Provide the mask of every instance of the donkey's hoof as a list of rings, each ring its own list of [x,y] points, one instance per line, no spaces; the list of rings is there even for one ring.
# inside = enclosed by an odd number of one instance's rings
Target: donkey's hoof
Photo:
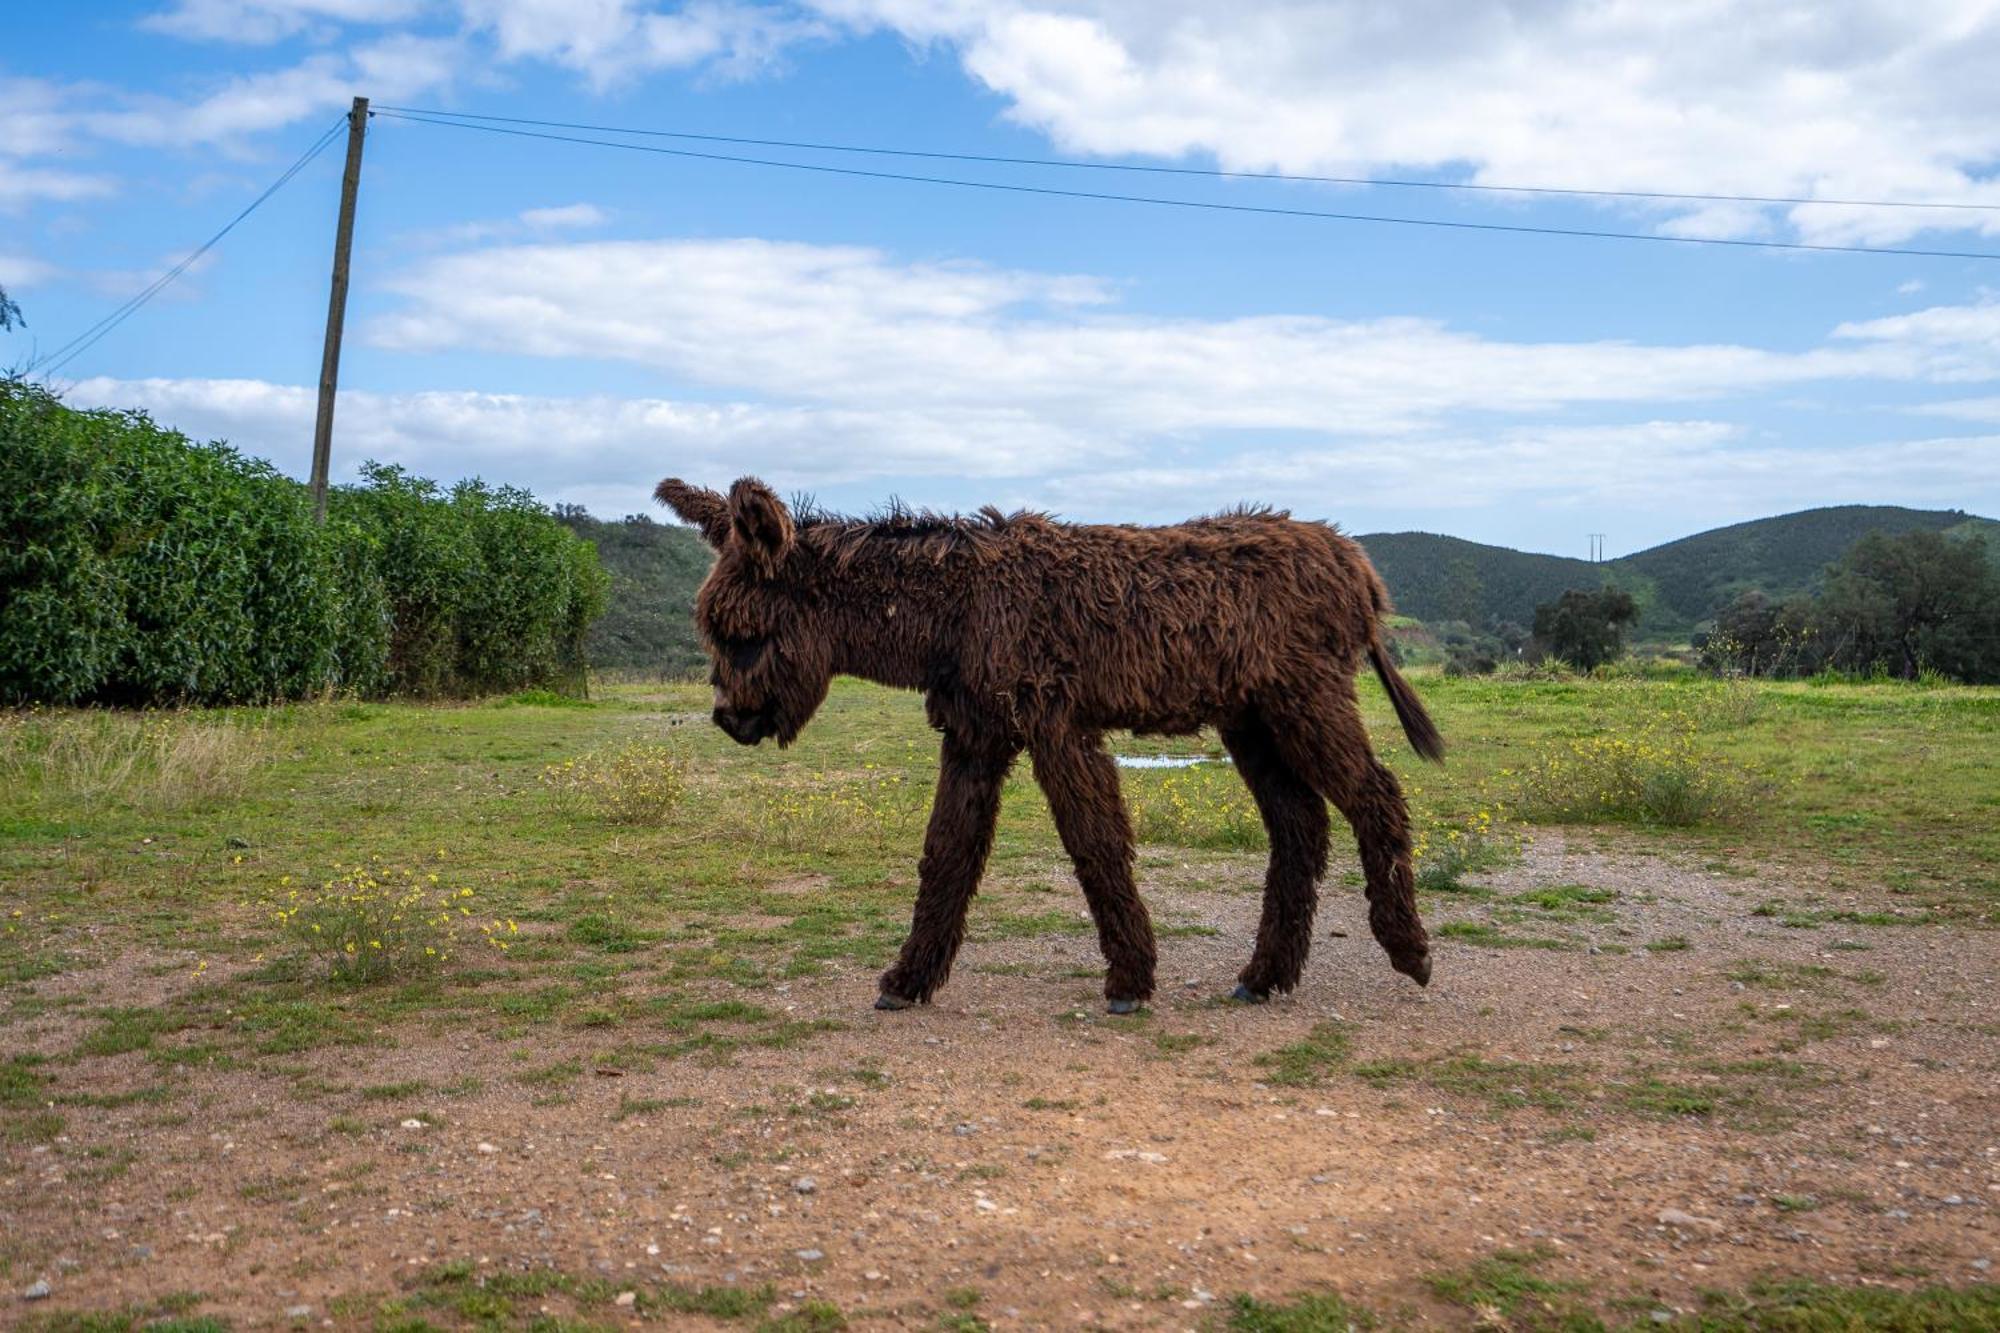
[[[1267,1002],[1269,998],[1269,992],[1255,990],[1240,982],[1231,992],[1229,998],[1234,1001],[1250,1004],[1262,1004]]]
[[[1116,1015],[1128,1015],[1138,1012],[1142,1006],[1142,1001],[1137,999],[1113,998],[1106,1001],[1106,1009],[1109,1014]]]
[[[1392,958],[1392,965],[1396,970],[1405,974],[1422,986],[1427,987],[1431,976],[1431,961],[1428,952],[1420,954],[1403,956]]]
[[[916,1001],[886,992],[879,993],[874,1005],[875,1009],[883,1011],[899,1011],[913,1007]]]

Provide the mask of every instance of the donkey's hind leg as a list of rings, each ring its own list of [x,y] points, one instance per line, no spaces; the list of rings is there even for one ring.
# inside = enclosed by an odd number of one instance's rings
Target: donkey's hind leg
[[[1256,718],[1222,730],[1222,738],[1257,803],[1269,837],[1270,848],[1261,921],[1252,957],[1241,973],[1231,998],[1261,1004],[1273,991],[1288,992],[1297,985],[1310,948],[1312,923],[1317,904],[1317,883],[1325,871],[1331,825],[1324,798],[1286,764],[1266,723]]]
[[[1052,727],[1029,739],[1034,773],[1045,794],[1062,842],[1073,862],[1096,926],[1107,967],[1104,991],[1110,1013],[1133,1013],[1154,991],[1156,953],[1148,911],[1139,897],[1133,875],[1133,839],[1113,760],[1101,747],[1099,736],[1065,727]]]
[[[1428,939],[1416,906],[1409,813],[1396,778],[1374,755],[1349,684],[1294,694],[1270,723],[1281,755],[1294,771],[1341,810],[1354,829],[1364,870],[1371,930],[1397,970],[1426,986],[1431,975]]]

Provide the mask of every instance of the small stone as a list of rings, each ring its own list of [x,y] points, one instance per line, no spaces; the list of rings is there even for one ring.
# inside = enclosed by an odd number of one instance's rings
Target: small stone
[[[426,1125],[421,1119],[415,1118],[406,1118],[401,1123],[401,1128],[406,1129],[423,1129]]]
[[[1982,1258],[1971,1261],[1970,1265],[1973,1269],[1983,1272],[1989,1271],[1992,1266],[1992,1262],[1990,1258]]]
[[[482,1141],[477,1144],[476,1151],[482,1154],[493,1154],[499,1152],[499,1148],[494,1143]]]
[[[1946,1206],[1962,1206],[1965,1201],[1962,1196],[1954,1194],[1943,1198],[1942,1203]]]
[[[309,1318],[312,1313],[312,1306],[304,1304],[299,1304],[287,1308],[285,1314],[287,1318],[296,1320]]]
[[[618,1293],[613,1304],[620,1307],[633,1307],[636,1303],[636,1292],[628,1290]]]
[[[954,1133],[959,1136],[970,1136],[976,1133],[976,1127],[970,1123],[960,1123],[954,1127]]]
[[[26,1301],[37,1301],[49,1298],[51,1294],[50,1284],[45,1280],[38,1280],[22,1292],[22,1299]]]
[[[822,1250],[815,1248],[806,1248],[795,1251],[795,1256],[804,1263],[815,1263],[823,1261],[826,1256]]]
[[[804,1195],[813,1194],[817,1188],[817,1182],[813,1176],[798,1176],[792,1183],[792,1187],[795,1192]]]
[[[1672,1322],[1674,1317],[1671,1311],[1661,1309],[1651,1311],[1649,1317],[1653,1323],[1664,1325]]]
[[[1714,1220],[1698,1216],[1679,1209],[1665,1209],[1658,1214],[1657,1221],[1663,1225],[1684,1228],[1696,1228],[1710,1230],[1720,1230],[1720,1224]]]

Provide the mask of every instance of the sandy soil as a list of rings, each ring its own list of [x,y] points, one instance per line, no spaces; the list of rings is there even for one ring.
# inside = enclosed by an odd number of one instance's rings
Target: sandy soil
[[[1993,1011],[2000,936],[1928,926],[1789,929],[1749,907],[1814,888],[1730,878],[1632,853],[1600,856],[1545,834],[1497,888],[1586,884],[1619,891],[1613,920],[1578,925],[1591,949],[1484,948],[1442,938],[1428,992],[1393,974],[1367,935],[1359,892],[1329,884],[1313,960],[1300,992],[1260,1009],[1216,1004],[1249,950],[1257,896],[1184,887],[1168,863],[1145,870],[1155,918],[1217,929],[1162,940],[1162,993],[1140,1021],[1102,1015],[1087,934],[972,943],[937,1005],[896,1015],[872,1011],[872,976],[850,968],[747,997],[798,1018],[833,1018],[846,1026],[789,1049],[745,1049],[718,1066],[687,1058],[614,1075],[591,1067],[599,1033],[543,1027],[512,1039],[464,1028],[395,1031],[393,1044],[316,1051],[256,1069],[189,1072],[175,1101],[67,1110],[67,1134],[54,1145],[3,1145],[0,1199],[12,1264],[0,1325],[35,1309],[106,1309],[191,1289],[240,1326],[368,1327],[380,1301],[413,1289],[436,1264],[469,1259],[477,1273],[547,1266],[615,1282],[774,1285],[773,1316],[812,1298],[834,1301],[856,1328],[936,1326],[948,1289],[976,1288],[978,1315],[997,1327],[1196,1328],[1236,1291],[1276,1297],[1324,1286],[1394,1318],[1453,1327],[1469,1320],[1419,1280],[1509,1247],[1544,1247],[1540,1271],[1632,1312],[1693,1308],[1699,1291],[1781,1273],[1860,1283],[1989,1279],[2000,1185],[2000,1022]],[[1330,1021],[1352,1045],[1319,1087],[1271,1086],[1256,1058]],[[43,1067],[54,1095],[128,1091],[160,1080],[139,1053]],[[157,1002],[163,981],[130,959],[40,984],[103,1005]],[[1648,1075],[1716,1097],[1706,1116],[1640,1109],[1631,1090]],[[60,1012],[3,1030],[8,1049],[63,1053],[78,1031]],[[525,1303],[622,1325],[630,1309],[560,1296]],[[567,1086],[524,1084],[519,1073],[573,1055],[587,1068]],[[1484,1062],[1469,1081],[1441,1063],[1470,1050]],[[40,1278],[52,1295],[30,1308],[18,1294]],[[362,1089],[405,1083],[422,1090],[368,1097]],[[1494,1065],[1520,1061],[1520,1094]],[[1643,946],[1675,935],[1689,947],[1656,953]],[[1480,914],[1448,903],[1431,923]],[[1081,902],[1037,895],[1032,910]]]

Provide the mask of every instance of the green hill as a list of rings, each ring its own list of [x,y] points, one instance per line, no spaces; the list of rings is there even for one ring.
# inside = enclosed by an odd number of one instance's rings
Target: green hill
[[[1654,582],[1661,608],[1688,622],[1705,618],[1744,590],[1756,588],[1776,598],[1808,589],[1824,569],[1871,531],[1894,535],[1916,530],[1988,529],[2000,534],[2000,525],[1956,511],[1919,510],[1890,506],[1851,505],[1815,509],[1722,527],[1642,551],[1619,561]]]
[[[1685,633],[1745,589],[1756,588],[1778,598],[1809,589],[1828,565],[1869,532],[1945,531],[1956,535],[1987,534],[1990,545],[2000,548],[2000,523],[1957,511],[1857,505],[1821,508],[1721,527],[1603,563],[1525,552],[1426,533],[1371,534],[1359,537],[1386,581],[1401,613],[1423,620],[1499,620],[1530,624],[1534,608],[1567,590],[1614,583],[1631,593],[1641,606],[1640,632],[1650,637]]]
[[[1535,607],[1573,588],[1596,588],[1612,582],[1632,593],[1643,609],[1650,609],[1655,593],[1647,580],[1616,562],[1597,563],[1482,544],[1438,534],[1406,532],[1364,535],[1358,538],[1388,585],[1399,613],[1424,621],[1509,621],[1524,627],[1531,624]]]
[[[607,611],[589,630],[585,651],[593,668],[627,668],[678,674],[707,668],[690,618],[694,596],[713,561],[713,553],[693,528],[655,522],[643,513],[615,521],[596,520],[577,506],[558,506],[555,516],[577,535],[596,544],[600,561],[611,577]]]

